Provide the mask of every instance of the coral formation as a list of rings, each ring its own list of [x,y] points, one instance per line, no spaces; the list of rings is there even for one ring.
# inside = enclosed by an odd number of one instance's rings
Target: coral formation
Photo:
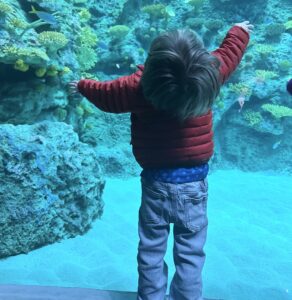
[[[14,67],[15,69],[20,71],[25,72],[29,69],[29,65],[25,63],[22,59],[17,59],[17,60],[14,65]]]
[[[238,95],[245,96],[250,96],[252,92],[252,90],[250,86],[244,83],[240,82],[239,83],[233,84],[232,83],[228,85],[228,86],[230,90]]]
[[[263,82],[266,82],[268,80],[273,79],[279,76],[278,75],[276,72],[267,70],[255,70],[256,76],[257,79]]]
[[[233,72],[229,82],[223,86],[213,106],[214,130],[218,136],[218,149],[216,159],[209,165],[231,165],[248,170],[260,169],[256,153],[260,153],[261,157],[269,157],[270,153],[263,145],[262,139],[274,140],[276,136],[289,136],[292,119],[292,110],[286,88],[292,65],[291,54],[292,26],[290,1],[285,1],[285,9],[275,1],[258,0],[256,7],[253,1],[215,0],[150,1],[106,0],[102,1],[84,0],[0,0],[0,90],[1,100],[0,119],[5,133],[8,129],[5,123],[14,124],[13,131],[17,132],[17,127],[33,128],[40,121],[47,120],[49,126],[37,126],[37,132],[43,132],[44,137],[28,141],[25,147],[16,142],[9,150],[16,158],[25,148],[36,149],[43,142],[55,140],[60,147],[69,144],[67,151],[82,157],[77,151],[81,145],[86,148],[81,153],[92,153],[88,150],[95,146],[94,153],[106,152],[111,164],[119,166],[114,170],[101,154],[99,158],[107,176],[118,176],[122,174],[138,175],[140,171],[132,157],[124,154],[131,151],[129,144],[130,134],[128,114],[115,115],[101,112],[86,100],[70,95],[67,90],[68,83],[83,77],[105,81],[136,72],[138,64],[144,64],[152,41],[160,34],[175,29],[187,27],[197,32],[208,50],[218,49],[228,30],[243,16],[248,16],[255,27],[242,61],[237,69]],[[38,171],[36,185],[40,185],[50,171],[47,166],[58,167],[58,176],[50,176],[65,182],[74,169],[74,182],[82,175],[82,168],[78,169],[78,159],[74,157],[75,166],[69,165],[72,160],[59,161],[59,167],[54,159],[40,158],[36,152],[31,167]],[[287,163],[291,159],[292,142],[288,139],[273,154],[276,161],[271,166],[277,170],[292,169]],[[61,195],[41,186],[38,193],[47,197],[44,203],[55,203]],[[68,217],[70,226],[84,232],[85,228],[79,221]],[[76,205],[82,207],[93,200],[84,193]],[[238,149],[249,148],[249,155],[238,158]],[[259,161],[263,170],[271,167],[269,159]],[[246,102],[239,113],[238,99]],[[70,190],[65,196],[72,200],[75,196]],[[22,166],[16,166],[12,166],[21,174]],[[245,146],[250,140],[259,142],[251,145]],[[9,130],[12,142],[16,134]],[[281,152],[286,146],[286,156]],[[74,127],[75,136],[70,133]],[[245,138],[237,138],[241,133]],[[224,126],[228,121],[231,126]],[[58,130],[67,135],[60,135]],[[67,171],[62,173],[62,167]]]
[[[287,30],[292,29],[292,20],[288,20],[290,21],[287,21],[284,25],[286,29]]]
[[[260,112],[258,112],[254,111],[250,109],[245,111],[244,111],[243,115],[244,119],[248,122],[248,124],[252,127],[259,125],[262,121],[263,123],[263,118]]]
[[[42,67],[37,69],[36,68],[35,73],[37,77],[43,77],[45,74],[47,70],[45,67]]]
[[[80,69],[82,71],[86,71],[90,69],[95,66],[95,65],[98,61],[98,58],[96,53],[95,50],[89,47],[83,46],[82,46],[78,48],[77,55],[77,59],[79,63]]]
[[[272,24],[268,24],[270,25],[266,26],[266,36],[270,37],[274,37],[274,36],[278,37],[283,33],[285,32],[285,25],[281,23],[274,23]]]
[[[24,47],[12,46],[4,45],[2,49],[2,52],[0,52],[0,62],[10,63],[10,64],[14,63],[17,59],[21,59],[26,63],[30,65],[41,65],[46,62],[50,60],[46,52],[38,48],[32,47]]]
[[[0,15],[4,16],[13,12],[13,8],[8,4],[4,2],[6,1],[0,1]]]
[[[124,25],[113,25],[115,26],[111,26],[108,30],[109,35],[114,39],[117,40],[121,40],[129,33],[130,29],[128,26]]]
[[[255,48],[258,53],[263,56],[266,57],[270,54],[275,50],[275,46],[266,44],[256,44]]]
[[[86,27],[82,27],[78,36],[76,40],[77,45],[82,46],[88,47],[92,47],[95,46],[98,40],[98,38],[96,34],[92,28],[88,26],[84,26]]]
[[[263,106],[262,104],[262,109],[269,112],[277,119],[279,119],[283,117],[292,117],[292,108],[287,107],[282,105],[266,104],[264,104]]]
[[[141,11],[148,14],[150,17],[151,21],[155,20],[153,19],[165,18],[166,14],[166,6],[163,4],[150,4],[152,5],[147,5],[143,7],[142,7]]]
[[[63,33],[52,31],[43,31],[38,35],[38,39],[39,43],[43,46],[48,50],[54,52],[66,46],[68,42],[68,40]]]

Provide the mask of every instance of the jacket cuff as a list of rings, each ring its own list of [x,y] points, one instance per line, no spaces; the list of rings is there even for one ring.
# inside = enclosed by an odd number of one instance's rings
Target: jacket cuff
[[[80,93],[83,91],[84,83],[84,79],[83,79],[79,80],[79,82],[77,84],[77,88]]]
[[[230,29],[229,33],[237,35],[240,39],[246,42],[248,42],[248,41],[250,37],[249,33],[241,27],[236,25],[234,26]]]

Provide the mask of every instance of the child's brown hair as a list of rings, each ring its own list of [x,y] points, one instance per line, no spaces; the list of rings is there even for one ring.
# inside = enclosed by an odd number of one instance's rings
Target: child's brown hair
[[[197,116],[205,114],[211,107],[220,90],[219,71],[220,62],[216,57],[211,55],[204,47],[203,43],[194,31],[187,29],[182,29],[165,33],[155,38],[152,42],[149,53],[144,65],[144,70],[141,79],[141,85],[145,99],[149,100],[156,109],[165,111],[178,118],[181,122],[191,116]]]

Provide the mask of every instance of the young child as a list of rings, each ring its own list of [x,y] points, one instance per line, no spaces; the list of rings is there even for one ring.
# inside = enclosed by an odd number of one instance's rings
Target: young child
[[[208,223],[207,212],[208,183],[207,179],[208,169],[208,162],[213,154],[212,105],[222,85],[239,64],[249,41],[249,34],[254,26],[247,21],[236,24],[230,29],[219,48],[211,53],[206,50],[202,42],[194,32],[187,30],[178,30],[164,34],[153,40],[145,65],[138,65],[138,70],[134,74],[109,81],[102,82],[86,79],[70,82],[71,93],[79,92],[101,110],[113,113],[131,113],[131,141],[134,156],[143,170],[141,174],[142,196],[139,212],[138,234],[140,238],[137,257],[139,278],[137,300],[163,300],[167,289],[168,275],[168,267],[164,260],[170,227],[170,222],[174,224],[173,230],[174,238],[173,256],[176,270],[171,282],[169,300],[202,300],[202,279],[201,274],[205,259],[204,247],[206,240]]]

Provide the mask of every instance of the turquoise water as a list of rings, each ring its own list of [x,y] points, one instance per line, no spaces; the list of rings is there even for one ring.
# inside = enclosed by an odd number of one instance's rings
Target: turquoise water
[[[291,220],[292,206],[291,177],[271,175],[260,173],[246,173],[234,170],[213,172],[209,177],[209,190],[208,209],[209,227],[207,243],[205,247],[206,261],[203,273],[204,289],[204,296],[229,300],[285,300],[292,299],[292,224]],[[137,226],[141,192],[139,179],[134,178],[129,180],[107,179],[104,195],[105,209],[102,218],[94,222],[93,227],[86,235],[67,240],[32,251],[26,255],[10,257],[1,261],[0,283],[6,283],[79,287],[86,287],[112,290],[137,291],[137,265],[136,260],[138,241]],[[169,268],[169,284],[174,271],[172,256],[172,241],[172,224],[165,259]]]
[[[169,0],[162,1],[140,0],[0,0],[0,284],[18,284],[78,287],[127,291],[137,291],[138,212],[141,200],[140,169],[132,153],[130,126],[130,114],[115,114],[102,112],[81,95],[69,95],[68,84],[84,78],[106,81],[137,72],[136,65],[144,64],[152,41],[159,35],[175,29],[187,28],[196,32],[210,52],[217,49],[233,25],[246,20],[255,26],[242,60],[223,86],[213,105],[214,156],[210,160],[208,212],[209,223],[207,243],[205,247],[206,261],[203,271],[203,295],[207,298],[230,300],[292,300],[292,96],[287,93],[286,86],[292,75],[292,0]],[[165,259],[169,268],[168,292],[174,269],[172,250],[172,224]],[[107,182],[103,192],[101,182],[104,178]]]

